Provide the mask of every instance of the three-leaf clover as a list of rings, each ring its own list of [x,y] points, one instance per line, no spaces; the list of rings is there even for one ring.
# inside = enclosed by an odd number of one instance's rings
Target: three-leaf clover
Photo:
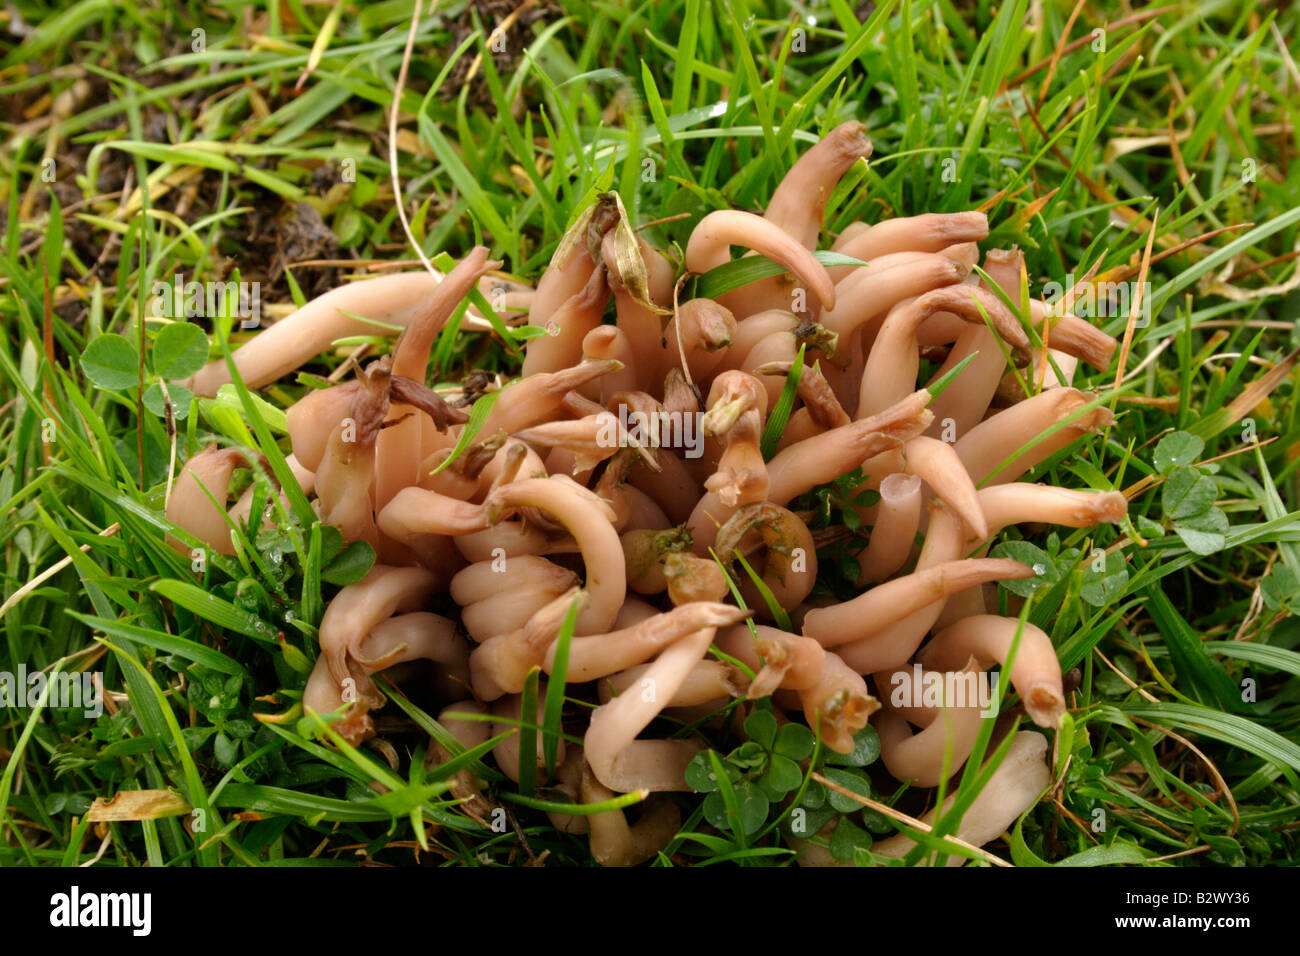
[[[759,709],[751,713],[743,725],[749,739],[720,760],[735,800],[742,832],[747,835],[756,833],[767,820],[772,804],[783,799],[802,784],[805,774],[798,764],[812,755],[816,742],[812,731],[804,725],[792,723],[779,727],[772,711]],[[718,780],[714,762],[717,756],[706,751],[695,756],[687,767],[686,781],[695,791],[707,794],[702,809],[707,820],[720,830],[736,832],[730,819],[723,784]]]
[[[154,335],[150,352],[150,369],[144,372],[145,389],[142,399],[144,406],[159,417],[165,416],[168,399],[172,405],[174,418],[182,421],[188,416],[194,394],[189,389],[174,382],[194,375],[208,360],[208,337],[198,325],[180,321],[167,323]],[[117,333],[104,333],[88,343],[79,360],[83,372],[94,385],[108,391],[120,391],[141,385],[140,354],[134,342]]]

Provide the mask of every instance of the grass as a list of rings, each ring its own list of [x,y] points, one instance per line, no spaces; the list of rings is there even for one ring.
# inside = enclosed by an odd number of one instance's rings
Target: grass
[[[459,254],[481,241],[517,276],[535,281],[567,225],[597,192],[614,189],[654,244],[682,247],[694,221],[716,207],[759,208],[800,151],[843,119],[865,120],[876,149],[828,203],[827,229],[919,211],[987,210],[994,230],[987,246],[1021,245],[1034,287],[1097,267],[1105,280],[1148,280],[1149,323],[1115,313],[1099,321],[1126,344],[1117,365],[1084,379],[1117,414],[1114,425],[1037,469],[1034,480],[1129,493],[1131,521],[1122,528],[1006,535],[995,551],[1042,564],[1045,573],[1002,606],[1047,630],[1079,682],[1053,752],[1059,785],[989,851],[1016,864],[1294,864],[1300,856],[1300,628],[1293,613],[1300,582],[1295,257],[1300,246],[1299,71],[1280,39],[1300,33],[1297,10],[1185,1],[1128,15],[1115,4],[1006,3],[895,0],[866,6],[865,23],[846,0],[786,5],[675,0],[641,4],[538,3],[494,34],[515,4],[488,0],[423,15],[400,108],[397,154],[403,204],[424,254]],[[0,474],[4,670],[101,671],[108,695],[103,716],[17,705],[0,708],[0,865],[165,866],[334,862],[590,865],[586,841],[556,831],[541,811],[554,792],[517,793],[474,752],[463,754],[414,698],[388,709],[401,751],[350,748],[297,707],[324,603],[363,563],[293,499],[273,532],[239,529],[239,551],[198,571],[164,543],[163,501],[178,462],[211,440],[260,450],[283,475],[281,408],[340,364],[338,355],[253,397],[239,384],[217,401],[176,394],[174,422],[148,392],[174,364],[146,310],[155,278],[255,280],[272,317],[352,275],[411,259],[389,183],[387,125],[413,4],[78,3],[65,9],[25,1],[6,7],[0,78],[7,142],[0,168],[6,219],[0,274]],[[789,865],[782,834],[798,811],[849,820],[835,853],[869,859],[871,838],[896,829],[872,804],[919,817],[927,800],[876,771],[867,734],[853,764],[828,763],[819,746],[798,782],[747,826],[780,754],[709,729],[718,796],[682,795],[684,825],[660,865]],[[512,335],[449,335],[437,348],[442,378],[513,368]],[[192,810],[137,822],[91,822],[92,800],[139,789],[173,789]],[[462,764],[483,775],[510,825],[485,827],[456,810],[446,780]],[[122,336],[123,380],[95,383],[77,359],[102,332]],[[565,712],[583,705],[546,690],[545,723],[521,728],[554,749]],[[967,851],[941,840],[956,824],[948,813],[908,860]],[[829,528],[847,522],[841,487],[817,492]],[[953,785],[960,810],[983,784],[975,759]],[[462,762],[425,769],[429,732]],[[252,333],[217,320],[210,355]]]

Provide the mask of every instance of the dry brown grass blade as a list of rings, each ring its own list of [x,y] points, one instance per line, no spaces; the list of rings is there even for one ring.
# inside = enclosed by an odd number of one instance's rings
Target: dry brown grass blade
[[[1134,331],[1141,308],[1147,276],[1149,271],[1159,215],[1158,209],[1150,227],[1136,286],[1136,292],[1131,298],[1130,311],[1121,345],[1114,387],[1117,394],[1124,377],[1125,369],[1132,345]],[[1112,401],[1112,410],[1116,404]]]
[[[1046,98],[1060,61],[1065,51],[1066,39],[1070,34],[1079,15],[1085,5],[1086,0],[1077,0],[1061,33],[1047,68],[1047,73],[1040,87],[1037,99],[1037,106],[1040,107]]]
[[[1223,281],[1231,283],[1255,273],[1292,260],[1300,256],[1300,249],[1274,257],[1266,262],[1252,265],[1230,275]]]
[[[811,775],[812,779],[831,790],[868,808],[876,811],[894,820],[924,833],[932,832],[932,827],[920,820],[905,814],[888,805],[863,796],[838,785],[833,781],[814,771]],[[1014,865],[987,851],[951,835],[945,835],[943,839],[978,854],[986,861],[997,866],[1012,868]]]
[[[1152,256],[1151,265],[1156,264],[1165,259],[1224,234],[1254,227],[1255,222],[1245,222],[1215,229],[1179,243]],[[1125,281],[1140,272],[1140,265],[1126,265],[1114,267],[1096,276],[1098,282],[1116,282]]]
[[[1054,51],[1053,57],[1040,61],[1023,71],[1007,83],[1008,88],[1016,87],[1049,65],[1052,61],[1077,50],[1091,42],[1094,37],[1091,32],[1061,48],[1059,57]],[[1179,9],[1176,5],[1170,5],[1140,12],[1118,20],[1106,28],[1107,33],[1159,16],[1165,13]]]
[[[1174,127],[1174,105],[1171,101],[1168,112],[1168,134],[1170,151],[1175,164],[1175,167],[1180,184],[1185,188],[1190,184],[1190,175],[1184,161],[1179,144],[1179,137]]]
[[[998,191],[982,203],[974,208],[976,212],[988,212],[1002,200],[1013,198],[1029,187],[1029,184],[1024,184],[1013,192],[1009,193],[1006,188]]]
[[[1234,821],[1232,828],[1229,832],[1229,836],[1235,835],[1240,826],[1241,821],[1239,811],[1234,796],[1214,762],[1202,751],[1184,737],[1167,728],[1138,717],[1131,717],[1135,722],[1156,729],[1166,736],[1178,742],[1198,757],[1207,768],[1216,783],[1218,794],[1201,795],[1212,803],[1220,795],[1226,797],[1230,807]]]
[[[1016,214],[1017,226],[1023,228],[1052,198],[1061,189],[1057,186],[1044,195],[1031,201]]]
[[[87,818],[93,822],[139,821],[184,815],[192,811],[192,807],[184,798],[168,790],[130,790],[120,791],[110,798],[97,797],[87,812]]]
[[[1267,399],[1296,366],[1300,358],[1300,349],[1295,349],[1267,372],[1251,383],[1233,400],[1216,414],[1214,423],[1218,431],[1231,427],[1262,402]],[[1226,420],[1221,423],[1216,417],[1221,414],[1226,415]]]

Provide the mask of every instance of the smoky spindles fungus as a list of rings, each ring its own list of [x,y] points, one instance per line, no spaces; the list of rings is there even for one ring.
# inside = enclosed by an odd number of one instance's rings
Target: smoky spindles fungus
[[[669,720],[736,699],[769,698],[783,721],[803,719],[832,751],[851,752],[854,734],[875,719],[888,772],[923,787],[960,771],[986,715],[957,701],[891,703],[890,682],[915,668],[944,679],[975,679],[1015,654],[1008,680],[1033,721],[1054,728],[1066,706],[1055,648],[1040,628],[984,612],[982,586],[1035,575],[1023,563],[985,555],[993,537],[1023,522],[1081,528],[1125,519],[1124,495],[1019,482],[1027,471],[1112,419],[1092,394],[1069,387],[1075,359],[1105,369],[1116,342],[1084,320],[1032,298],[1016,312],[972,270],[990,226],[983,212],[929,213],[849,226],[832,248],[867,264],[823,266],[825,206],[842,174],[872,151],[862,125],[846,122],[802,156],[776,190],[763,216],[728,208],[703,215],[685,243],[684,276],[636,230],[616,194],[598,196],[561,240],[535,289],[508,286],[539,333],[525,340],[521,372],[428,384],[428,364],[437,335],[471,289],[504,282],[485,248],[475,248],[445,278],[416,273],[351,284],[318,298],[237,349],[233,360],[252,389],[284,377],[346,335],[402,330],[392,352],[339,384],[308,393],[286,411],[292,471],[324,522],[375,548],[381,562],[330,599],[319,628],[321,653],[303,699],[353,744],[376,734],[373,712],[386,705],[372,675],[416,659],[433,662],[445,728],[467,748],[505,732],[491,758],[510,781],[520,777],[520,721],[534,725],[536,778],[578,803],[604,803],[618,794],[686,790],[686,763],[707,745],[700,729],[674,736]],[[213,446],[186,462],[166,511],[175,526],[217,551],[232,554],[231,524],[249,521],[253,495],[227,506],[228,490],[245,452]],[[818,541],[795,499],[854,474],[856,523],[843,530],[859,559],[858,596],[837,602],[819,591]],[[677,832],[678,805],[664,797],[630,823],[620,808],[590,815],[549,811],[556,827],[588,838],[598,863],[623,866],[652,858]],[[957,835],[986,843],[1035,797],[1047,772],[1039,734],[1021,734]],[[771,260],[781,272],[713,298],[692,297],[688,277],[731,263],[734,245]],[[1017,250],[984,250],[986,274],[1018,306],[1024,259]],[[763,458],[765,431],[801,349],[804,364],[771,459]],[[479,782],[462,766],[451,791],[480,820],[489,808]],[[545,707],[545,681],[564,675],[566,700],[557,749]],[[229,376],[217,362],[193,377],[194,391],[211,396]],[[962,366],[937,399],[919,380],[922,356],[940,366],[930,385]],[[493,390],[491,411],[474,419],[466,406]],[[1003,378],[1013,370],[1033,394],[1008,394]],[[1068,380],[1046,376],[1042,341]],[[538,714],[521,716],[524,698],[537,686]],[[878,847],[901,855],[910,843],[901,836]],[[431,761],[451,757],[434,742]]]

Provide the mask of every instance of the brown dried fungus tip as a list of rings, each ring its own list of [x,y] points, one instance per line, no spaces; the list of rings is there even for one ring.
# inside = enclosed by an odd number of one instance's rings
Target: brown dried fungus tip
[[[759,576],[777,604],[788,611],[794,609],[811,593],[817,574],[816,546],[806,525],[792,512],[782,506],[767,502],[738,509],[719,529],[714,547],[721,560],[729,565],[739,557],[745,557]],[[736,576],[747,602],[770,615],[766,602],[746,573]],[[755,556],[759,548],[766,550],[764,560],[759,562]]]

